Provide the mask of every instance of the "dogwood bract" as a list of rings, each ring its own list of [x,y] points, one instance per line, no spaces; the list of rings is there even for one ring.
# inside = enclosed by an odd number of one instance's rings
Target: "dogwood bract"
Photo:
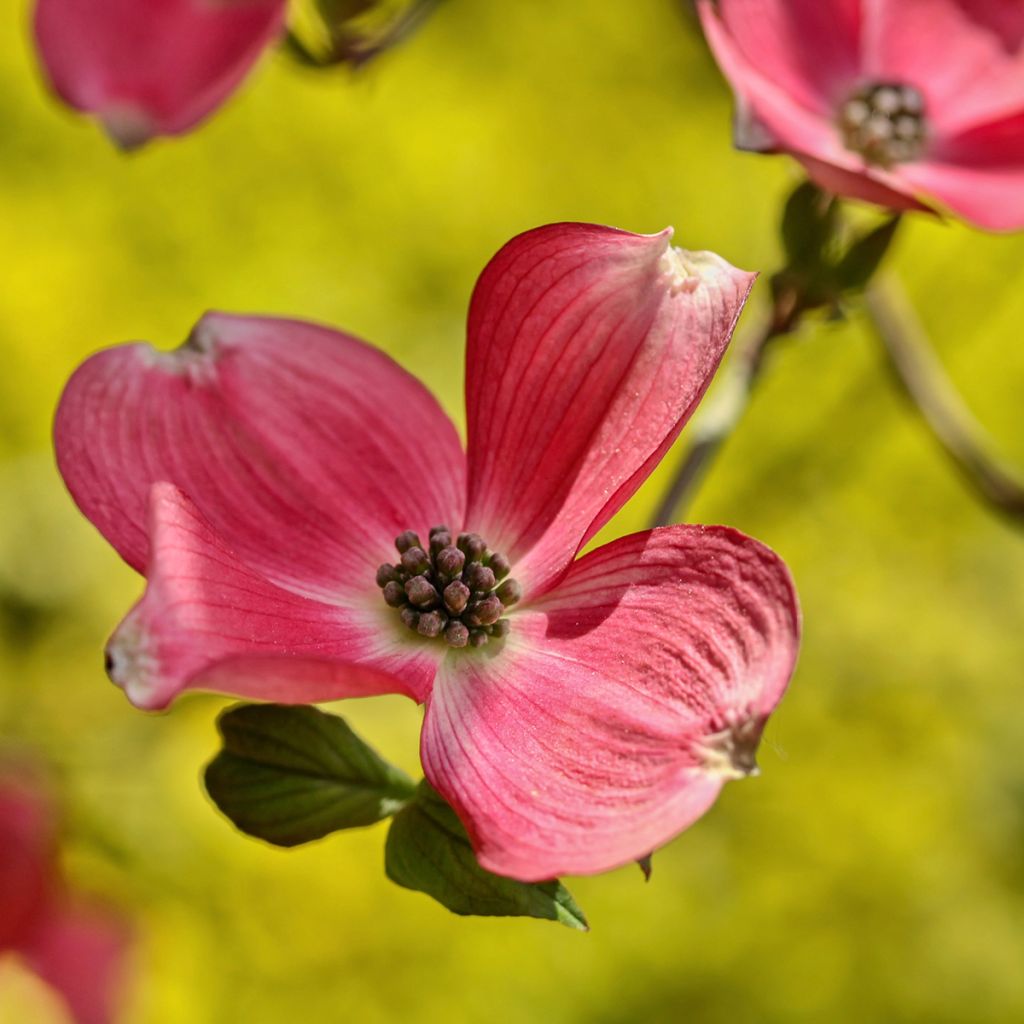
[[[44,69],[55,91],[70,106],[96,116],[114,141],[124,148],[135,148],[157,135],[177,135],[186,132],[221,105],[240,84],[262,53],[282,33],[287,0],[38,0],[35,12],[35,34]]]
[[[74,373],[56,415],[58,466],[77,504],[149,585],[106,649],[110,675],[141,708],[160,708],[194,687],[291,704],[397,692],[426,704],[420,752],[425,774],[464,820],[484,868],[524,880],[602,871],[648,853],[694,821],[712,804],[725,780],[750,773],[764,721],[777,704],[794,670],[800,620],[791,579],[781,560],[761,544],[729,528],[681,525],[636,534],[576,557],[654,468],[693,411],[718,365],[754,278],[711,253],[674,249],[670,229],[649,237],[591,225],[559,224],[528,231],[505,246],[483,271],[470,305],[466,370],[468,448],[425,387],[381,352],[329,328],[294,321],[208,314],[176,352],[135,344],[100,351]]]
[[[737,96],[737,144],[743,148],[792,153],[824,189],[902,209],[919,207],[934,200],[982,228],[1007,231],[1024,227],[1024,4],[1009,0],[697,0],[709,44]]]

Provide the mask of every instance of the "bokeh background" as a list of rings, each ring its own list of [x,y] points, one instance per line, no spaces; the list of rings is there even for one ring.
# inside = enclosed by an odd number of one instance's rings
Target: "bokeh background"
[[[191,697],[161,717],[135,712],[103,676],[100,647],[141,586],[73,507],[53,469],[48,429],[63,380],[96,347],[139,337],[172,347],[207,307],[318,318],[375,341],[426,381],[460,419],[464,315],[472,283],[488,257],[514,233],[548,221],[580,218],[647,232],[674,223],[679,245],[713,249],[747,269],[776,267],[778,207],[797,175],[790,163],[732,152],[729,96],[682,5],[669,0],[487,3],[449,0],[414,38],[358,75],[310,73],[273,54],[230,106],[197,134],[126,157],[45,94],[32,58],[24,0],[0,27],[0,513],[0,735],[47,758],[66,813],[66,869],[79,886],[121,906],[138,921],[134,979],[125,1024],[444,1021],[563,1022],[1004,1022],[1024,1016],[1024,538],[976,505],[892,387],[876,344],[858,317],[804,331],[779,347],[749,415],[705,484],[691,518],[733,524],[771,544],[790,561],[803,598],[807,634],[798,676],[766,735],[760,779],[730,786],[708,817],[658,855],[649,885],[636,868],[570,882],[594,929],[584,936],[542,921],[461,919],[383,878],[383,826],[282,853],[236,834],[205,800],[198,775],[215,748],[216,697]],[[1024,238],[994,237],[919,217],[905,231],[892,258],[956,382],[1009,455],[1024,463]],[[396,698],[350,703],[344,712],[369,741],[413,771],[419,711]],[[0,963],[0,1021],[61,1022],[61,1009],[15,962]],[[612,523],[605,536],[642,527],[666,478],[661,474]],[[740,330],[756,328],[765,281]]]

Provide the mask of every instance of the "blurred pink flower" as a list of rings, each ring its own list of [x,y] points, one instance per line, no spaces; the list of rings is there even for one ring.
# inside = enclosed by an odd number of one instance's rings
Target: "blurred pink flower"
[[[741,148],[789,152],[804,164],[812,178],[825,189],[899,209],[924,207],[933,201],[985,229],[1010,230],[1024,227],[1024,4],[1016,0],[697,0],[709,44],[737,96],[737,143]]]
[[[424,386],[379,351],[334,330],[300,322],[208,314],[174,353],[136,344],[104,350],[77,369],[61,400],[55,427],[59,467],[77,504],[149,585],[107,646],[109,674],[140,708],[163,708],[185,689],[202,688],[293,704],[393,692],[427,703],[421,750],[426,776],[461,814],[485,868],[526,880],[601,871],[642,856],[688,826],[712,804],[725,779],[748,775],[764,721],[780,699],[793,669],[800,634],[796,599],[785,565],[764,546],[729,528],[680,525],[636,534],[575,556],[645,480],[688,420],[718,366],[753,279],[713,254],[673,249],[670,229],[649,237],[590,225],[558,224],[527,232],[506,245],[483,271],[470,304],[466,374],[468,449]]]
[[[72,107],[95,115],[116,143],[125,148],[133,148],[158,135],[177,135],[188,131],[223,103],[239,85],[263,51],[282,31],[286,0],[36,0],[35,33],[43,67],[55,91]]]
[[[56,814],[44,794],[23,774],[0,776],[0,953],[15,953],[63,998],[77,1024],[107,1024],[114,1019],[128,937],[127,925],[110,912],[87,904],[68,892],[59,873]]]

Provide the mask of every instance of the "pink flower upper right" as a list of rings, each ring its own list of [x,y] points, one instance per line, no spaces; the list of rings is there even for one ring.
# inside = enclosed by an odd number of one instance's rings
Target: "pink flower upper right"
[[[737,144],[743,148],[791,153],[817,183],[830,191],[900,209],[943,207],[982,228],[1000,231],[1024,228],[1024,4],[1017,0],[697,0],[707,40],[737,96]]]

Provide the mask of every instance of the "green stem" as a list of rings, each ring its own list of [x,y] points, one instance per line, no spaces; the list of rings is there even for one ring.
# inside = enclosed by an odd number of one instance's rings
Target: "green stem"
[[[1019,523],[1024,521],[1024,477],[994,453],[989,438],[952,384],[931,346],[922,326],[905,294],[893,278],[880,276],[865,291],[865,305],[873,328],[883,347],[889,367],[901,389],[972,489],[992,508]]]

